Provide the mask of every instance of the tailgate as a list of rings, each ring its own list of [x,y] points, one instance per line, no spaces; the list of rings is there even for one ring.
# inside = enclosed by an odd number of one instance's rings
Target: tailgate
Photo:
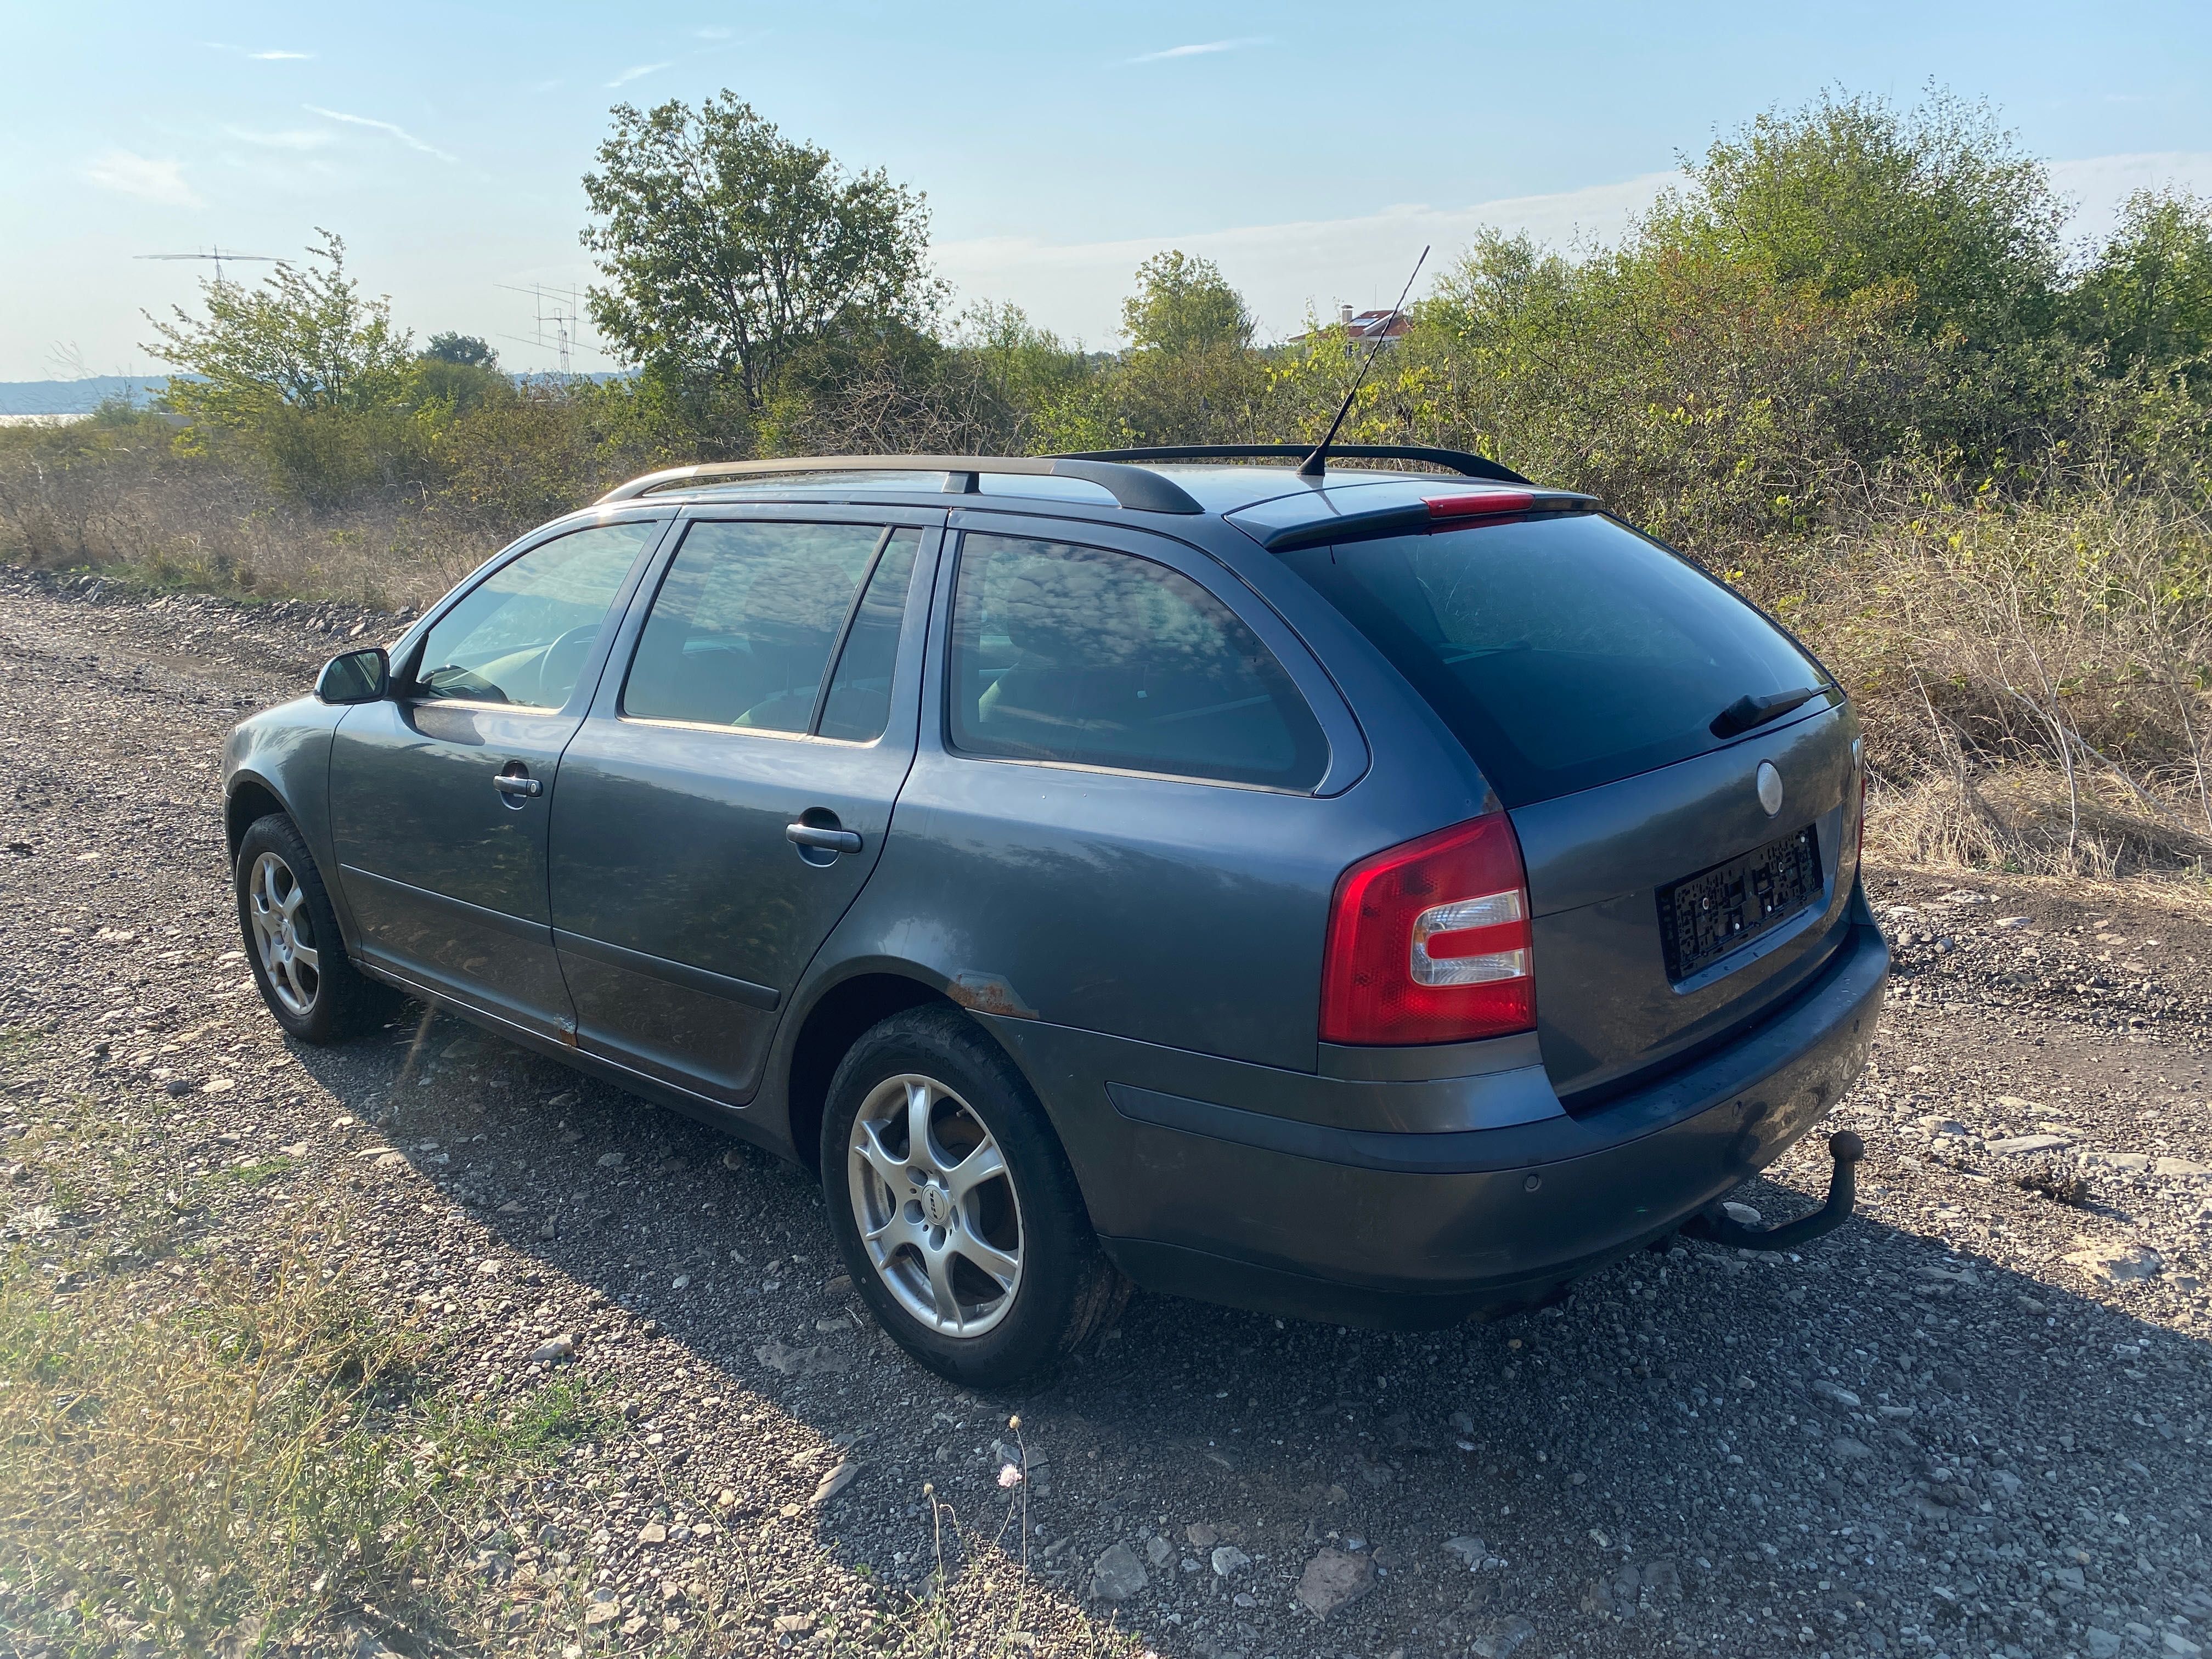
[[[1856,722],[1847,705],[1763,728],[1730,746],[1631,777],[1512,811],[1529,879],[1540,1042],[1551,1081],[1571,1109],[1591,1105],[1751,1023],[1814,973],[1834,945],[1856,872]],[[1783,786],[1778,811],[1768,812],[1757,784],[1761,763],[1772,765]]]

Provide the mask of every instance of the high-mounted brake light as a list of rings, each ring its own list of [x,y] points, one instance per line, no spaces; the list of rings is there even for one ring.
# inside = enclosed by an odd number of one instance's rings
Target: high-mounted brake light
[[[1501,489],[1424,497],[1425,504],[1431,519],[1447,519],[1492,516],[1527,512],[1534,508],[1535,498],[1530,491]]]
[[[1466,1041],[1533,1030],[1535,1023],[1528,896],[1517,840],[1507,816],[1497,811],[1372,855],[1346,869],[1336,884],[1324,957],[1320,1032],[1322,1041],[1340,1044],[1401,1045]]]

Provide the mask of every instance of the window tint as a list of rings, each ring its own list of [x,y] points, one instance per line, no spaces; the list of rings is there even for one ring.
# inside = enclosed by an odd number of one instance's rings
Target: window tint
[[[890,541],[914,541],[918,532],[845,525],[708,522],[692,525],[657,594],[624,690],[623,710],[631,716],[793,733],[808,731],[830,657],[877,555]]]
[[[1247,626],[1198,584],[1158,563],[1121,552],[971,533],[962,544],[950,665],[950,726],[952,746],[969,754],[1042,760],[1295,788],[1311,788],[1325,770],[1326,744],[1313,716],[1279,664]]]
[[[553,708],[567,703],[610,605],[638,554],[656,540],[664,527],[659,520],[594,526],[560,537],[509,562],[461,599],[428,630],[415,678],[417,695]]]
[[[850,626],[829,688],[818,727],[821,737],[868,743],[881,736],[888,725],[892,672],[920,539],[916,532],[896,532],[882,552]]]
[[[1295,551],[1282,556],[1340,609],[1413,683],[1468,750],[1510,806],[1618,780],[1721,746],[1710,723],[1739,697],[1827,685],[1827,678],[1788,638],[1726,588],[1668,550],[1601,515],[1577,514]]]

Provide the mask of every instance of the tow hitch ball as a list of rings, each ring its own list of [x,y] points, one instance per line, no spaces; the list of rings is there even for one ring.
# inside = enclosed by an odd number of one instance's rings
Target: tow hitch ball
[[[1793,1221],[1771,1227],[1750,1226],[1729,1218],[1717,1200],[1689,1219],[1680,1230],[1683,1235],[1734,1248],[1767,1251],[1790,1250],[1833,1231],[1851,1215],[1855,1200],[1855,1166],[1865,1157],[1865,1144],[1858,1135],[1846,1129],[1830,1135],[1827,1145],[1833,1161],[1831,1182],[1826,1200],[1820,1209]]]

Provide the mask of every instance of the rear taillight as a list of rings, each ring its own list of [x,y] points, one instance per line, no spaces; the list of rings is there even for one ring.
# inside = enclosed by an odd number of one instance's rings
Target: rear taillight
[[[1863,857],[1868,787],[1868,770],[1864,758],[1863,738],[1856,738],[1852,746],[1854,767],[1856,774],[1857,813],[1852,840],[1851,872],[1856,874]]]
[[[1376,854],[1346,870],[1335,887],[1325,954],[1320,1027],[1322,1041],[1342,1044],[1422,1044],[1464,1041],[1530,1030],[1535,1024],[1528,894],[1516,838],[1507,816],[1498,811]]]

